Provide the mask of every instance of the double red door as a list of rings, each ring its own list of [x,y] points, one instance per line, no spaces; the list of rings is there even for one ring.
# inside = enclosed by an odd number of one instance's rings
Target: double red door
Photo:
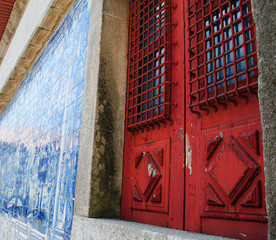
[[[187,1],[165,0],[132,0],[130,4],[130,24],[125,142],[122,205],[122,219],[197,232],[246,239],[265,239],[267,229],[264,192],[264,178],[262,152],[262,134],[257,94],[257,65],[255,29],[249,0],[191,0]]]

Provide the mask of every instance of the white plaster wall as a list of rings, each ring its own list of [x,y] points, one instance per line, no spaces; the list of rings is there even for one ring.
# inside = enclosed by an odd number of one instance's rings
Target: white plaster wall
[[[23,16],[12,41],[10,45],[6,55],[0,67],[0,93],[2,92],[3,88],[16,64],[22,55],[40,24],[44,18],[54,0],[30,0],[28,5]]]

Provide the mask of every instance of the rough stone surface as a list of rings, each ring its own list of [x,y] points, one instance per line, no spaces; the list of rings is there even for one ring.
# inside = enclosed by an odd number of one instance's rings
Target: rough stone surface
[[[128,14],[122,14],[128,11],[128,1],[113,1],[103,1],[101,8],[96,5],[92,2],[91,18],[90,27],[91,31],[88,49],[88,58],[86,74],[81,133],[81,142],[76,191],[75,214],[83,216],[96,217],[109,217],[107,218],[119,217],[120,213],[120,201],[122,181],[123,139],[125,106],[125,90],[127,58],[128,24]],[[111,11],[116,4],[116,12]]]
[[[276,90],[276,67],[275,63],[276,57],[276,0],[268,0],[264,1],[252,0],[253,8],[253,14],[256,24],[257,40],[258,62],[259,72],[260,74],[258,79],[259,85],[258,93],[259,95],[260,108],[263,132],[264,166],[266,185],[266,200],[268,215],[268,239],[276,239],[276,143],[276,102],[275,98]]]
[[[25,59],[26,58],[21,58],[19,64],[20,66],[26,69],[29,69],[31,66],[31,62],[32,64],[31,60]]]
[[[130,0],[119,0],[121,1],[115,0],[105,0],[104,2],[104,6],[103,10],[104,14],[110,15],[110,16],[124,21],[128,20],[129,14],[129,4]]]
[[[71,3],[68,3],[68,0],[54,0],[54,2],[52,4],[53,7],[59,9],[63,10],[67,8],[68,8],[68,6],[73,2],[75,2],[73,1],[75,0],[71,1]]]
[[[92,0],[91,5],[92,7],[90,20],[88,42],[87,57],[85,78],[84,95],[82,113],[80,140],[80,147],[76,186],[75,195],[76,196],[75,200],[74,213],[83,216],[89,216],[91,190],[92,178],[92,164],[94,135],[95,117],[97,98],[97,90],[99,74],[100,52],[101,31],[102,25],[102,0]]]
[[[60,17],[60,10],[53,8],[51,8],[50,13],[46,16],[41,25],[42,28],[49,30],[53,29],[56,25],[57,24]]]
[[[17,68],[16,66],[16,71],[14,71],[12,75],[9,77],[13,80],[10,81],[10,85],[14,85],[13,84],[15,81],[20,83],[21,82],[17,79],[20,79],[24,77],[26,73],[26,68],[19,66]]]
[[[30,46],[29,46],[24,55],[24,58],[31,60],[34,59],[34,58],[39,50],[40,48],[36,46],[32,45]]]
[[[128,24],[127,19],[127,14],[121,16],[120,12],[123,11],[123,1],[121,1],[120,11],[117,12],[117,15],[111,15],[104,11],[103,20],[100,61],[100,69],[97,105],[94,145],[93,165],[92,170],[92,189],[91,202],[93,206],[91,209],[91,217],[120,217],[120,201],[122,181],[122,168],[124,135],[125,95],[127,47],[127,28]],[[128,5],[125,0],[124,10],[128,9]],[[110,3],[111,1],[104,1]]]
[[[35,46],[41,47],[45,42],[47,38],[48,40],[48,38],[51,33],[52,32],[43,28],[39,27],[36,32],[34,37],[32,39],[31,44]]]
[[[229,239],[231,238],[226,238],[183,231],[164,228],[143,224],[119,220],[97,219],[81,217],[75,215],[73,220],[74,222],[73,226],[71,240],[110,240],[110,239],[117,240],[135,240],[181,240],[179,239],[186,240],[218,240]]]

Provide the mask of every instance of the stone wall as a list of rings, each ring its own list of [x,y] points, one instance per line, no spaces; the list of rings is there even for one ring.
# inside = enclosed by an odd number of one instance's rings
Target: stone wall
[[[77,177],[75,208],[75,215],[87,217],[91,217],[120,218],[120,203],[122,184],[122,174],[124,131],[125,101],[127,70],[128,17],[129,9],[129,0],[91,0],[91,19],[88,46],[83,109],[83,114],[81,130],[79,163]]]
[[[259,75],[258,82],[259,87],[258,91],[262,124],[263,134],[264,164],[266,187],[266,200],[268,215],[268,239],[276,239],[276,143],[276,100],[275,96],[276,92],[276,67],[275,63],[276,57],[276,0],[266,0],[264,1],[252,0],[254,18],[256,23],[257,43]]]
[[[79,149],[79,142],[84,84],[90,12],[87,0],[77,0],[55,33],[48,42],[38,59],[27,74],[7,107],[0,115],[0,239],[69,239],[71,234],[72,220],[74,208],[75,189]]]

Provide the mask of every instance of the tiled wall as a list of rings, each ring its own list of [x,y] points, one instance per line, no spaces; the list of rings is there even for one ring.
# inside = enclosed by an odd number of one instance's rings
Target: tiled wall
[[[6,110],[2,114],[0,118],[0,239],[66,239],[70,238],[74,205],[74,198],[79,148],[79,139],[81,119],[87,46],[90,12],[88,8],[88,0],[77,0],[56,32],[44,49],[40,57],[26,76]]]

